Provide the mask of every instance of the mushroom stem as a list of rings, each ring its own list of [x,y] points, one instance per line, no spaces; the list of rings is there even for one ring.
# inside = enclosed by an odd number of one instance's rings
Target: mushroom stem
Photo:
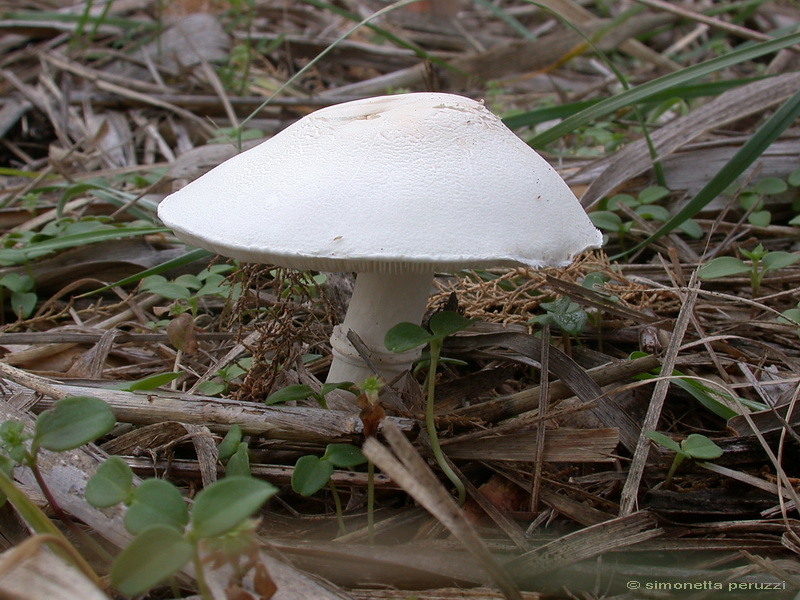
[[[419,349],[401,353],[394,353],[387,350],[384,344],[386,332],[400,322],[420,323],[425,313],[433,279],[433,272],[417,273],[406,272],[396,273],[371,273],[358,273],[354,290],[344,322],[334,328],[331,338],[333,361],[327,378],[328,382],[343,382],[348,381],[359,384],[373,373],[360,357],[347,338],[347,331],[354,330],[370,351],[372,360],[381,376],[388,381],[410,368],[411,364],[420,354]]]

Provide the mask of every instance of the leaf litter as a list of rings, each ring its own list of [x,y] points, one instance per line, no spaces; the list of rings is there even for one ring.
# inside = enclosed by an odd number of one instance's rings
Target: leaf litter
[[[31,420],[58,399],[76,395],[100,397],[113,408],[119,425],[105,438],[64,454],[43,451],[41,467],[61,507],[116,553],[130,542],[119,509],[95,510],[83,500],[81,490],[108,453],[124,458],[139,478],[162,477],[177,483],[188,498],[224,475],[216,445],[234,423],[247,437],[251,472],[282,489],[259,515],[259,547],[238,570],[216,559],[207,576],[213,598],[509,598],[626,596],[638,589],[671,597],[723,592],[792,598],[800,586],[797,510],[798,386],[798,264],[769,270],[747,258],[760,243],[767,252],[797,252],[799,139],[792,119],[798,71],[797,7],[787,2],[760,3],[711,14],[698,2],[679,7],[650,0],[631,12],[599,2],[409,2],[343,35],[388,3],[367,0],[245,3],[217,1],[74,3],[3,4],[0,189],[3,419]],[[561,271],[508,269],[437,275],[430,310],[457,310],[478,323],[445,341],[436,420],[443,451],[467,488],[469,501],[459,509],[441,472],[431,468],[429,438],[420,428],[424,403],[420,375],[397,394],[384,393],[384,433],[363,445],[375,466],[375,532],[368,532],[366,469],[335,469],[330,479],[344,501],[345,535],[338,534],[332,493],[326,488],[307,499],[291,492],[292,467],[301,456],[323,454],[329,442],[363,444],[362,425],[349,400],[335,391],[326,395],[327,410],[312,399],[265,407],[265,397],[292,384],[317,390],[330,362],[328,336],[352,289],[347,275],[293,273],[271,267],[236,265],[205,289],[188,277],[225,260],[187,251],[154,218],[154,207],[166,194],[316,108],[372,94],[428,89],[480,97],[549,158],[591,211],[614,212],[605,247]],[[34,562],[71,586],[80,586],[26,541],[23,523],[4,507],[0,585],[12,591]],[[723,449],[718,460],[684,462],[665,486],[674,454],[646,437],[653,430],[678,442],[701,433]],[[671,218],[690,206],[701,235],[693,237],[671,226],[663,237],[643,245],[665,222],[619,194],[635,198],[655,184],[669,191],[659,202]],[[696,280],[697,269],[715,257],[734,257],[750,270]],[[176,293],[136,287],[154,269]],[[701,191],[720,172],[728,187],[706,199]],[[17,469],[17,482],[40,504],[30,473]],[[774,193],[753,192],[766,177],[789,182]],[[748,141],[762,142],[760,154],[735,162]],[[177,582],[190,595],[193,575],[186,571]],[[624,100],[627,87],[640,98],[636,111]],[[605,59],[625,74],[622,82]]]

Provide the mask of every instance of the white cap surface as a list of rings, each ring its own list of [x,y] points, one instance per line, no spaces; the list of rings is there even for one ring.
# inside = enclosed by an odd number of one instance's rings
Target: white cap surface
[[[525,265],[534,267],[566,265],[582,250],[601,246],[602,238],[566,184],[551,166],[480,103],[454,94],[414,93],[366,99],[325,108],[306,116],[267,141],[227,161],[163,200],[157,214],[184,242],[244,261],[266,263],[306,270],[347,271],[450,271],[462,268]]]

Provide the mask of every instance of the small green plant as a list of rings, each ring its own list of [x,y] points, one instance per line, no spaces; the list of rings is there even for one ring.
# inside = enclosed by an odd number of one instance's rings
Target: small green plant
[[[455,312],[444,311],[433,314],[429,322],[430,331],[416,324],[404,322],[394,326],[387,332],[384,342],[387,349],[394,352],[405,352],[424,345],[429,345],[429,368],[426,380],[427,397],[425,417],[425,422],[434,458],[439,466],[457,490],[459,504],[463,505],[466,500],[466,490],[463,483],[447,463],[438,441],[435,419],[435,389],[436,373],[443,343],[446,337],[469,327],[472,321]]]
[[[201,271],[196,275],[184,274],[171,281],[160,275],[151,275],[142,279],[140,285],[141,291],[148,291],[167,299],[176,301],[169,311],[174,315],[179,314],[188,310],[196,317],[199,309],[199,299],[205,296],[215,296],[225,299],[232,298],[234,301],[240,292],[240,283],[229,284],[224,274],[234,269],[232,265],[222,264],[212,266]]]
[[[750,189],[744,191],[739,195],[738,200],[740,207],[747,211],[747,220],[752,225],[762,227],[768,227],[772,219],[771,211],[764,209],[765,204],[764,199],[765,196],[781,194],[788,189],[788,185],[784,180],[773,177],[769,177],[760,180]]]
[[[349,390],[354,387],[352,382],[342,382],[340,383],[326,383],[321,385],[319,392],[315,391],[309,385],[303,384],[299,384],[287,386],[268,396],[265,401],[265,405],[271,405],[293,401],[297,401],[304,400],[311,397],[315,399],[321,408],[327,408],[327,404],[325,398],[327,394],[336,389]]]
[[[348,444],[339,444],[333,443],[328,445],[322,457],[314,455],[306,455],[299,458],[295,465],[291,480],[292,489],[297,493],[303,496],[311,496],[327,485],[331,492],[335,506],[339,532],[344,534],[345,530],[342,507],[338,492],[331,478],[335,467],[349,468],[364,464],[367,460],[358,447]]]
[[[764,277],[768,272],[782,269],[791,265],[800,260],[800,254],[781,251],[768,251],[759,243],[753,250],[739,249],[740,254],[750,261],[748,262],[735,257],[718,257],[701,266],[698,270],[698,276],[702,279],[713,279],[740,274],[748,273],[750,279],[752,294],[757,295]]]
[[[251,476],[249,452],[249,448],[247,442],[243,441],[243,435],[239,425],[233,424],[229,429],[218,447],[218,459],[222,462],[227,461],[226,468],[226,476]]]
[[[204,578],[201,554],[203,543],[227,536],[248,535],[250,531],[248,520],[277,490],[272,484],[248,476],[236,475],[219,480],[197,493],[190,508],[179,490],[173,483],[160,479],[148,479],[134,487],[131,468],[119,457],[111,457],[101,465],[87,484],[85,498],[94,507],[105,508],[121,503],[127,506],[123,524],[135,538],[115,559],[110,572],[111,583],[120,593],[131,596],[141,594],[173,575],[192,560],[201,595],[205,600],[212,597]]]
[[[57,401],[51,408],[41,413],[36,419],[32,434],[27,433],[22,422],[13,420],[4,421],[0,426],[0,506],[8,500],[36,534],[48,535],[55,541],[54,550],[73,564],[100,587],[100,582],[93,570],[64,535],[50,520],[15,484],[13,478],[13,468],[17,466],[29,468],[53,512],[75,536],[84,541],[102,557],[103,552],[64,512],[46,484],[39,467],[39,453],[41,449],[57,452],[72,450],[92,441],[110,431],[116,422],[113,412],[105,402],[98,398],[85,396],[73,396]]]
[[[0,277],[0,305],[5,307],[5,291],[11,292],[8,300],[12,311],[18,319],[24,319],[30,317],[34,312],[38,299],[37,294],[33,291],[35,284],[33,279],[28,275],[24,275],[11,272]]]
[[[648,221],[667,222],[671,216],[668,210],[657,202],[669,196],[669,190],[660,186],[652,186],[642,190],[636,197],[629,194],[617,194],[607,199],[600,205],[600,209],[589,214],[592,223],[603,232],[617,234],[621,246],[625,247],[626,238],[634,226],[634,222],[629,219],[624,219],[626,211],[623,207],[633,212],[641,218]],[[694,240],[702,237],[702,229],[695,221],[688,219],[680,224],[679,229]]]
[[[722,456],[723,452],[721,448],[704,435],[698,434],[690,434],[688,437],[681,441],[680,445],[668,436],[659,432],[650,431],[645,433],[649,439],[665,448],[675,452],[675,456],[672,464],[663,483],[664,488],[670,485],[673,476],[680,464],[687,458],[706,461],[713,460]]]
[[[588,315],[577,303],[573,302],[566,296],[561,296],[555,300],[548,302],[543,302],[539,305],[545,309],[546,313],[535,317],[527,322],[543,325],[556,325],[565,334],[569,336],[576,337],[583,333],[585,327],[588,320]]]
[[[197,389],[200,393],[209,396],[215,396],[229,392],[230,384],[249,371],[252,367],[253,361],[253,357],[246,357],[238,360],[218,370],[213,378],[200,384]]]

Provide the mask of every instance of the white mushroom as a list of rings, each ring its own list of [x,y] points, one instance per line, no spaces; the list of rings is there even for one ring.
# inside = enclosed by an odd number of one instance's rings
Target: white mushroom
[[[242,261],[273,264],[304,270],[358,272],[354,293],[344,322],[335,328],[331,340],[334,357],[327,381],[361,381],[371,373],[345,336],[353,329],[366,344],[381,375],[389,379],[409,368],[417,353],[393,354],[382,343],[387,330],[400,322],[421,322],[435,271],[522,265],[534,267],[567,265],[580,251],[601,246],[602,236],[592,225],[572,192],[552,167],[479,102],[461,96],[439,93],[413,93],[365,99],[324,108],[308,115],[260,145],[230,159],[164,200],[159,207],[159,216],[183,241]]]

